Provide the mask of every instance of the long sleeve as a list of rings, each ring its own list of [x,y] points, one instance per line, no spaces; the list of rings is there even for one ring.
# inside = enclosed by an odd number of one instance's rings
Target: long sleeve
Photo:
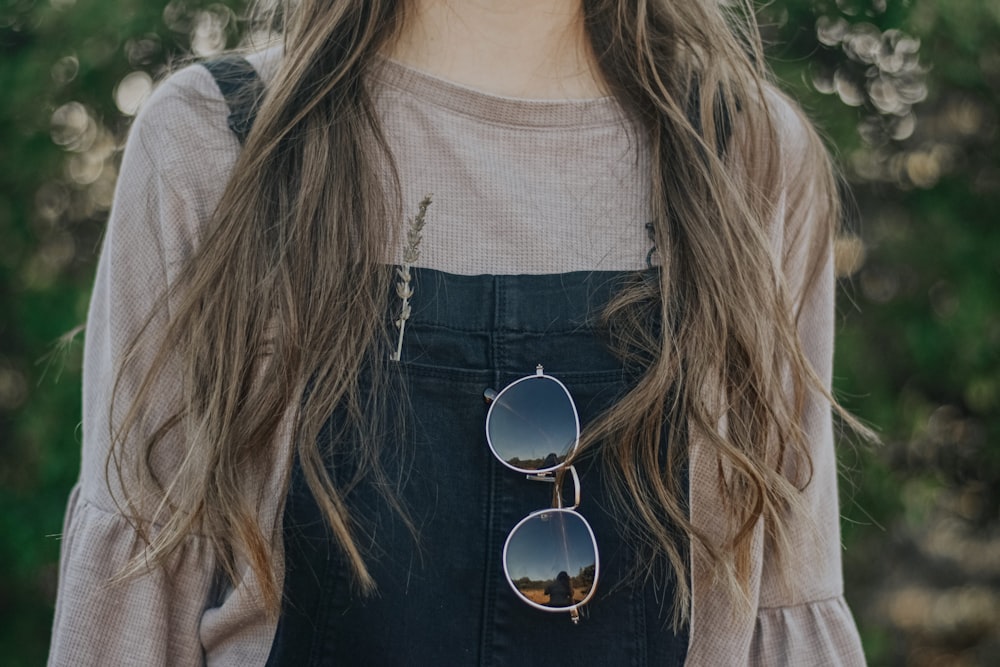
[[[753,566],[746,608],[736,604],[714,583],[709,562],[695,553],[692,560],[693,602],[688,665],[834,666],[851,667],[865,664],[858,632],[843,595],[836,457],[830,404],[817,392],[811,391],[800,416],[812,465],[811,479],[800,495],[801,506],[787,517],[786,528],[790,547],[779,562],[760,521],[754,531],[752,549]],[[779,134],[784,177],[772,237],[775,259],[789,292],[804,353],[825,387],[830,388],[834,337],[835,280],[830,232],[821,222],[823,202],[816,195],[805,161],[810,159],[805,126],[788,101],[775,93],[773,98],[774,120]],[[715,457],[693,437],[691,448],[691,520],[708,535],[722,538],[729,532],[723,501],[718,491],[718,469]],[[806,471],[789,463],[786,473],[794,479]]]
[[[158,88],[133,124],[122,161],[115,198],[103,244],[88,317],[84,358],[82,461],[80,479],[69,500],[63,535],[56,610],[49,660],[49,665],[148,665],[263,664],[275,629],[254,601],[255,581],[247,575],[235,589],[222,587],[209,539],[190,535],[167,565],[120,582],[111,581],[145,546],[122,510],[128,477],[106,468],[112,423],[119,423],[159,341],[155,337],[167,322],[169,307],[161,298],[197,245],[198,237],[219,198],[239,147],[226,125],[227,108],[208,72],[198,66],[179,71]],[[143,424],[157,424],[176,403],[179,385],[169,375],[155,387],[157,399],[143,418]],[[109,413],[114,385],[125,350],[149,320],[136,363],[122,375],[113,415]],[[184,444],[173,439],[158,447],[153,463],[157,473],[168,476],[183,454]],[[264,509],[260,521],[272,525],[277,506]]]
[[[788,516],[789,548],[780,561],[772,557],[772,546],[764,539],[757,619],[751,649],[751,664],[778,666],[783,665],[863,665],[865,661],[855,623],[843,597],[842,569],[836,456],[830,404],[816,391],[808,393],[801,417],[812,464],[812,477],[800,496],[801,511]],[[818,218],[823,214],[824,200],[817,196],[803,161],[811,158],[802,122],[788,106],[779,106],[778,122],[781,129],[786,183],[783,200],[782,267],[797,318],[798,333],[807,359],[827,389],[831,387],[835,320],[835,281],[831,232]]]

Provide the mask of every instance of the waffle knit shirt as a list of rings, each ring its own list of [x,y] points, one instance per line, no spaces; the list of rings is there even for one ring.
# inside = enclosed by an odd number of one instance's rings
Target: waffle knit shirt
[[[193,65],[170,76],[147,101],[132,128],[125,151],[90,306],[84,361],[83,456],[79,482],[72,492],[65,521],[50,665],[263,665],[276,628],[259,603],[258,582],[248,568],[235,588],[221,583],[209,538],[191,535],[169,566],[121,584],[107,581],[144,547],[120,509],[121,491],[109,491],[104,467],[109,445],[108,408],[118,362],[161,295],[196,248],[241,147],[227,125],[228,108],[208,70]],[[461,274],[529,274],[644,269],[650,244],[644,225],[650,219],[648,153],[640,137],[613,99],[541,101],[503,98],[476,91],[388,61],[375,76],[376,105],[399,173],[404,212],[411,216],[425,193],[435,193],[421,243],[420,266]],[[802,416],[816,473],[803,493],[804,514],[788,524],[792,547],[777,573],[761,524],[754,533],[750,610],[736,610],[696,557],[692,563],[693,592],[688,665],[863,665],[859,634],[843,598],[835,450],[829,406],[818,398],[808,401]],[[816,232],[808,184],[789,166],[775,224],[774,244],[787,281],[794,287],[811,270],[806,259],[824,236]],[[831,256],[820,277],[799,302],[799,331],[807,356],[827,384],[832,370],[835,283]],[[693,438],[689,457],[691,521],[709,536],[725,530],[716,459]],[[261,482],[260,522],[272,539],[280,567],[282,501],[287,470],[277,469]],[[777,101],[774,113],[785,155],[792,161],[805,135],[797,115]],[[249,58],[266,81],[273,76],[282,54],[272,49]],[[165,446],[155,461],[164,471],[177,464],[177,452]],[[291,446],[287,423],[274,445],[282,453]],[[155,313],[152,326],[162,328],[169,314]],[[122,381],[126,394],[137,378],[129,375]],[[148,414],[150,424],[167,415]]]

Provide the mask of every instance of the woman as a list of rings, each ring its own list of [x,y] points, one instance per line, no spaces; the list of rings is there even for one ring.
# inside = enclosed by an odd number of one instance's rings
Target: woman
[[[132,128],[95,286],[86,340],[83,470],[67,514],[51,664],[512,664],[570,660],[576,664],[862,664],[858,635],[842,597],[836,483],[829,396],[834,291],[831,242],[837,210],[827,156],[801,114],[768,84],[748,7],[654,1],[302,0],[286,12],[285,46],[249,57],[267,90],[255,115],[253,85],[228,91],[238,131],[253,123],[242,149],[218,84],[205,67],[186,68],[161,85]],[[564,539],[572,525],[585,556],[566,566],[590,602],[556,609],[532,601],[528,588],[569,551],[519,537],[556,526]],[[497,425],[530,423],[519,410],[584,428],[562,449],[508,452],[523,445]],[[533,401],[520,389],[544,385],[553,397]]]

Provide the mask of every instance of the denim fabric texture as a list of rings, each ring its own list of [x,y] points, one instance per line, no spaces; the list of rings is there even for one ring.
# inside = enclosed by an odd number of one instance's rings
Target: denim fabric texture
[[[568,613],[549,613],[531,608],[514,595],[503,574],[502,547],[510,529],[530,512],[552,506],[552,486],[507,469],[494,458],[485,440],[486,388],[499,390],[516,379],[533,374],[538,364],[565,384],[575,400],[583,427],[627,391],[630,375],[608,348],[594,321],[625,274],[614,272],[587,272],[543,275],[454,275],[428,269],[414,270],[413,312],[406,326],[401,360],[393,370],[406,397],[405,443],[386,447],[386,471],[404,481],[400,495],[420,531],[418,543],[370,484],[362,483],[348,494],[348,506],[374,541],[368,561],[379,590],[372,598],[355,595],[343,554],[333,542],[296,463],[284,516],[285,598],[268,665],[574,665],[683,665],[689,638],[670,629],[668,611],[674,588],[668,583],[655,587],[626,578],[636,554],[621,538],[606,495],[598,457],[585,457],[575,463],[581,476],[582,502],[578,510],[594,528],[600,552],[601,573],[597,591],[578,626],[572,624]],[[349,474],[349,463],[333,461],[331,469],[336,479]]]

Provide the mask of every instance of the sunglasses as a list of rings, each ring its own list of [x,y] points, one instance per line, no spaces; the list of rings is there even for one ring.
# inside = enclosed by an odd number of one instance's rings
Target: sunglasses
[[[503,552],[503,566],[508,583],[519,598],[534,608],[549,612],[569,612],[573,623],[579,623],[581,608],[594,596],[599,574],[599,554],[593,530],[587,521],[575,511],[580,503],[580,479],[574,467],[565,463],[578,445],[580,432],[578,412],[569,391],[558,379],[545,374],[540,364],[535,374],[515,380],[498,393],[488,389],[484,394],[489,406],[486,421],[486,434],[489,447],[498,460],[510,469],[526,475],[529,480],[555,483],[554,507],[533,512],[516,524],[507,537]],[[561,480],[568,471],[574,483],[574,505],[563,507]]]

